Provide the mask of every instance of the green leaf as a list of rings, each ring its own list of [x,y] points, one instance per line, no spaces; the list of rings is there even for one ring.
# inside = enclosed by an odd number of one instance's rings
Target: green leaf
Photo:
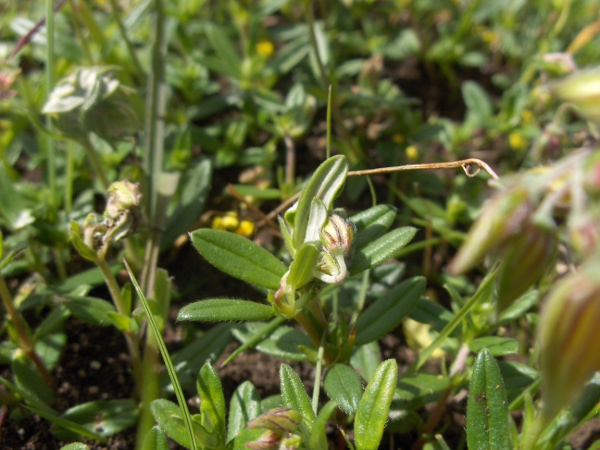
[[[410,242],[416,233],[417,230],[413,227],[402,227],[385,234],[358,251],[354,256],[352,266],[349,274],[354,275],[368,269],[378,265],[399,254],[400,250]]]
[[[532,290],[519,298],[510,306],[501,313],[497,324],[505,324],[521,317],[538,303],[540,299],[540,293],[536,290]]]
[[[415,307],[424,292],[427,283],[423,277],[416,277],[405,281],[390,290],[376,301],[363,312],[359,316],[356,329],[356,345],[363,345],[367,343],[378,339],[395,329],[401,322]]]
[[[254,385],[249,380],[241,383],[231,397],[228,420],[228,431],[227,440],[231,442],[245,427],[247,422],[260,415],[261,411],[260,396]]]
[[[105,300],[92,297],[78,297],[66,296],[65,299],[64,304],[74,316],[85,322],[92,324],[92,325],[103,326],[111,325],[113,322],[107,313],[110,312],[115,312],[115,307],[109,302]]]
[[[337,364],[329,369],[324,379],[324,389],[330,399],[335,401],[344,412],[349,415],[355,414],[360,400],[363,393],[362,381],[356,371],[350,366],[343,364]]]
[[[370,450],[378,448],[382,437],[384,428],[388,418],[388,414],[398,377],[398,367],[395,360],[390,359],[381,363],[372,379],[367,386],[358,407],[354,426],[356,450]]]
[[[168,442],[163,432],[158,426],[154,426],[148,433],[144,440],[143,447],[141,447],[145,450],[169,450]]]
[[[227,345],[231,340],[231,330],[233,325],[228,323],[222,323],[212,328],[200,337],[196,337],[191,343],[179,351],[172,355],[172,360],[178,377],[182,386],[192,386],[202,366],[208,361],[214,363],[222,353]],[[168,385],[167,390],[172,393],[172,386]]]
[[[414,310],[410,313],[409,317],[418,322],[431,325],[434,330],[439,332],[453,319],[454,314],[439,304],[427,299],[423,298],[416,306]]]
[[[470,449],[485,450],[509,450],[513,448],[510,441],[508,404],[504,384],[500,370],[494,358],[487,349],[483,349],[477,356],[471,379],[467,415],[467,442]]]
[[[169,216],[161,242],[161,250],[165,250],[181,235],[187,232],[198,219],[204,207],[211,182],[212,168],[211,159],[204,159],[192,169],[186,172],[180,182],[179,205]]]
[[[539,379],[539,372],[532,367],[526,364],[510,361],[498,361],[498,365],[500,369],[507,393],[508,401],[511,402],[525,391],[527,387],[531,386],[535,381]]]
[[[304,188],[298,201],[285,215],[287,222],[294,225],[294,247],[299,248],[304,243],[308,225],[311,206],[314,198],[317,198],[323,202],[327,210],[331,209],[332,204],[345,182],[348,169],[348,162],[345,156],[341,155],[336,155],[323,162],[317,169]]]
[[[227,450],[248,450],[248,447],[246,447],[246,444],[257,440],[265,431],[264,429],[248,429],[246,428],[241,431],[227,447]]]
[[[463,96],[467,110],[467,116],[466,121],[471,122],[476,126],[481,124],[493,114],[493,105],[487,93],[477,82],[467,80],[462,85],[462,90]]]
[[[280,326],[258,343],[255,348],[262,353],[282,359],[296,361],[306,361],[306,356],[298,347],[302,345],[312,348],[312,343],[307,335],[293,328],[286,326]],[[239,326],[233,330],[234,336],[244,344],[254,338],[264,327],[263,323],[250,322]]]
[[[217,447],[224,447],[226,442],[225,401],[222,386],[218,375],[212,366],[207,362],[200,371],[197,381],[197,389],[200,399],[201,423],[204,428],[213,436],[217,439]]]
[[[119,399],[121,400],[99,401],[94,401],[78,405],[67,410],[61,417],[72,422],[79,424],[91,432],[97,433],[104,437],[107,437],[117,433],[133,425],[137,422],[138,414],[137,403],[132,399]],[[65,428],[57,424],[52,424],[50,429],[53,434],[59,438],[65,440],[77,439],[79,437],[78,433]]]
[[[335,411],[338,406],[335,401],[330,401],[323,406],[323,407],[320,411],[313,425],[310,438],[309,445],[311,450],[328,450],[328,443],[326,433],[326,427],[329,419]]]
[[[22,350],[16,350],[13,354],[13,358],[11,362],[11,368],[15,384],[29,395],[47,404],[52,404],[54,401],[54,392],[32,362]]]
[[[371,380],[382,359],[378,341],[373,341],[361,346],[355,348],[350,360],[352,367],[356,369],[357,373],[367,382]]]
[[[176,404],[165,399],[157,399],[152,402],[150,406],[151,411],[158,425],[168,436],[179,444],[187,448],[191,448],[190,439],[188,432],[181,415],[181,409]],[[200,425],[196,423],[192,422],[193,426],[195,432]]]
[[[208,38],[217,55],[219,61],[221,61],[225,66],[227,71],[226,73],[231,75],[238,79],[242,77],[242,62],[237,52],[225,32],[223,27],[212,23],[206,23],[205,30]]]
[[[75,442],[63,446],[59,449],[62,450],[90,450],[89,446],[83,443],[79,442]]]
[[[355,249],[360,249],[380,236],[393,224],[397,214],[397,210],[394,206],[385,204],[374,206],[351,217],[348,219],[356,226],[357,231],[354,243]]]
[[[277,290],[282,276],[286,273],[287,269],[285,265],[269,252],[246,238],[225,231],[209,229],[200,229],[191,233],[192,243],[202,256],[220,270],[243,281],[268,289]]]
[[[317,266],[320,255],[320,246],[312,242],[305,242],[300,248],[290,266],[289,273],[287,277],[287,283],[295,290],[296,290],[304,286],[313,279],[313,274]]]
[[[281,364],[280,371],[281,393],[284,405],[299,412],[303,415],[303,423],[305,423],[310,431],[316,418],[315,412],[313,411],[310,398],[307,393],[301,380],[291,367],[285,364]]]
[[[482,336],[484,337],[477,338],[471,341],[468,345],[470,350],[474,352],[478,352],[484,348],[485,348],[495,357],[503,356],[517,353],[519,349],[519,343],[516,339],[497,336]]]
[[[440,397],[441,393],[451,386],[451,381],[449,377],[426,373],[418,373],[413,375],[403,376],[397,384],[394,394],[393,401],[394,408],[398,409],[415,410],[428,403],[434,402]]]
[[[180,310],[177,319],[181,321],[217,322],[230,321],[258,321],[267,320],[274,317],[273,307],[248,300],[229,299],[223,298],[221,299],[207,299],[195,302],[185,306]]]
[[[37,340],[34,347],[36,353],[40,358],[46,368],[50,371],[54,369],[58,363],[62,352],[66,345],[67,339],[66,333],[62,330],[46,335],[43,339]]]

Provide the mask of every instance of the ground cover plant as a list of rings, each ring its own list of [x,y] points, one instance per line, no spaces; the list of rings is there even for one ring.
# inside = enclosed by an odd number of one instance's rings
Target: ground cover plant
[[[521,2],[385,1],[351,0],[341,2],[273,0],[215,2],[199,0],[83,1],[0,3],[0,296],[3,306],[0,349],[0,443],[2,448],[277,449],[512,449],[599,448],[600,292],[598,229],[600,223],[599,82],[599,4],[590,0]]]

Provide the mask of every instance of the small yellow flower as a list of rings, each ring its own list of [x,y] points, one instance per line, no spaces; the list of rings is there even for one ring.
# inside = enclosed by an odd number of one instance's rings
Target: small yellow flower
[[[533,116],[533,115],[532,111],[528,109],[524,109],[521,114],[522,118],[522,121],[523,125],[527,125],[531,123]]]
[[[510,148],[514,150],[521,150],[526,147],[527,143],[526,139],[525,139],[521,133],[517,132],[513,132],[509,134],[508,139]]]
[[[239,221],[238,216],[236,212],[227,212],[224,216],[220,217],[215,217],[212,221],[211,228],[219,230],[229,231],[233,231],[237,229],[240,224]]]
[[[256,47],[256,52],[260,55],[267,57],[270,57],[274,52],[275,48],[272,42],[267,39],[260,39],[257,44]]]
[[[407,147],[405,151],[407,159],[410,161],[414,161],[418,160],[419,156],[419,151],[417,147],[413,145],[411,145]]]
[[[250,238],[254,232],[255,226],[255,225],[252,221],[248,220],[242,220],[239,225],[235,231],[235,233],[244,237]]]

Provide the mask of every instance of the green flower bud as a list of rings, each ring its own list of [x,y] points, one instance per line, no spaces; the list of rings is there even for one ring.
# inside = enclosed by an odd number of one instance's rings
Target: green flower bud
[[[575,273],[570,275],[556,285],[549,295],[541,316],[538,334],[541,347],[540,352],[543,382],[544,413],[549,419],[573,401],[594,372],[600,370],[600,296],[600,266],[597,261],[592,261]]]
[[[139,187],[137,183],[132,183],[127,180],[112,183],[108,189],[108,199],[104,214],[105,217],[112,219],[116,219],[123,212],[137,208],[139,206],[142,196],[139,191]]]
[[[572,74],[551,86],[551,90],[554,95],[562,101],[569,102],[575,105],[582,116],[589,120],[600,121],[600,70],[596,69],[589,71],[579,71]]]
[[[504,254],[497,281],[497,290],[498,300],[497,307],[499,312],[504,310],[536,283],[551,266],[557,246],[557,241],[554,230],[544,228],[534,225],[530,225],[508,243],[508,247]]]
[[[455,257],[450,263],[447,269],[449,273],[456,275],[463,273],[469,270],[487,254],[499,248],[518,233],[529,218],[532,212],[532,206],[529,192],[525,187],[517,185],[501,193],[490,200],[485,206],[479,218],[472,227],[466,240]]]
[[[324,248],[329,252],[333,254],[340,254],[344,255],[348,253],[352,246],[356,232],[356,229],[354,224],[338,215],[332,214],[322,229],[320,235]]]
[[[248,429],[265,428],[281,436],[285,434],[292,433],[298,428],[302,420],[302,415],[298,412],[290,408],[276,408],[265,413],[248,422]]]

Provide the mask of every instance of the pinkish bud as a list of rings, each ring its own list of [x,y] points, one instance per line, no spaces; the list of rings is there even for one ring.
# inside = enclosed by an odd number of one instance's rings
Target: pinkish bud
[[[257,440],[250,442],[246,443],[246,448],[253,450],[278,450],[280,446],[281,436],[278,434],[270,430],[269,430],[262,434]]]
[[[544,388],[543,392],[544,412],[549,419],[572,402],[592,375],[600,369],[600,266],[597,261],[591,261],[577,272],[568,276],[556,285],[549,295],[540,318],[538,333],[541,348],[540,353]]]
[[[321,240],[326,250],[333,254],[346,254],[350,251],[356,232],[355,225],[351,222],[342,218],[341,216],[333,214],[331,215],[321,231]]]
[[[274,432],[281,436],[288,433],[293,433],[299,426],[302,420],[302,415],[298,412],[289,408],[276,408],[265,413],[248,422],[248,428],[253,429],[265,428]]]

